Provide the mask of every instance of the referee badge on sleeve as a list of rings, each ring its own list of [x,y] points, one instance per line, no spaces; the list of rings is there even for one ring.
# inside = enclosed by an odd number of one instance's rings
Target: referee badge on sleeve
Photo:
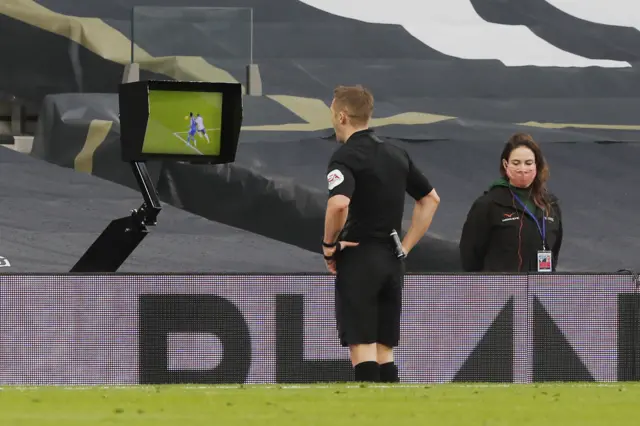
[[[344,176],[340,170],[336,169],[332,170],[327,176],[328,185],[328,189],[331,190],[338,186],[339,185],[344,182]]]

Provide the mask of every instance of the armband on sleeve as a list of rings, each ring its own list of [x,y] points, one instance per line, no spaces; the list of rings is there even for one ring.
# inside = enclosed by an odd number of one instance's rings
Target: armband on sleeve
[[[329,197],[336,195],[343,195],[349,198],[352,196],[355,188],[355,180],[351,171],[349,168],[339,163],[331,163],[329,169],[327,176],[327,182],[329,194]]]

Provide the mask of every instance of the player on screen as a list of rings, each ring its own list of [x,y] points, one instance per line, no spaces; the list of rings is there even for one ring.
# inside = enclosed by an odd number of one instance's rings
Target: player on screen
[[[203,119],[199,113],[198,112],[196,119],[198,135],[201,137],[204,136],[207,141],[207,143],[210,143],[209,136],[208,138],[203,120]]]
[[[196,146],[196,141],[195,136],[197,129],[197,125],[195,117],[194,117],[192,112],[190,112],[189,117],[189,131],[187,139],[187,143],[191,143],[193,140],[193,145]]]

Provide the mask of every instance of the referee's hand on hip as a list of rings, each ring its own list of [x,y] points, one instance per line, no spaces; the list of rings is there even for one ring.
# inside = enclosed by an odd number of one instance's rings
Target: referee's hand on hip
[[[323,246],[323,252],[325,260],[326,265],[329,272],[335,275],[337,273],[336,266],[335,254],[340,251],[347,247],[354,247],[360,244],[356,242],[342,241],[338,241],[333,247],[329,247]]]

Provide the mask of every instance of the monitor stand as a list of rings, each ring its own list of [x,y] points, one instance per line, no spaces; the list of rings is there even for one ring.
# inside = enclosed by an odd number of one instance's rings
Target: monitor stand
[[[116,272],[146,236],[149,232],[147,227],[156,225],[156,219],[161,209],[160,201],[157,193],[144,162],[131,162],[131,166],[144,199],[142,206],[137,210],[133,210],[130,216],[123,217],[112,221],[73,267],[70,272],[84,273],[89,272],[100,272],[105,273]]]

